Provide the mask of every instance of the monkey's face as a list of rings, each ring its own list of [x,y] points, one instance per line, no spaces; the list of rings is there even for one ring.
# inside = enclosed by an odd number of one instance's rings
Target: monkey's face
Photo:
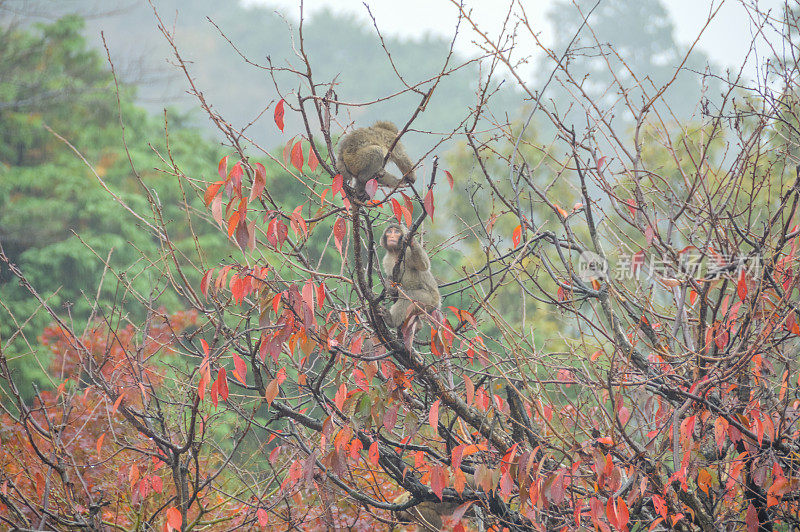
[[[384,234],[385,244],[386,249],[390,251],[394,251],[399,249],[401,241],[403,234],[400,230],[394,227],[389,227]]]

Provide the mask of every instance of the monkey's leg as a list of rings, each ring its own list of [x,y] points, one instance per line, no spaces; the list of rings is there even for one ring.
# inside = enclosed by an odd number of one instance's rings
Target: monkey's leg
[[[403,298],[399,298],[389,309],[389,316],[387,320],[387,325],[391,328],[395,329],[401,326],[407,317],[409,307],[411,302],[407,299]]]
[[[395,187],[402,183],[402,180],[398,178],[392,174],[384,170],[381,170],[376,177],[379,183],[388,187]]]

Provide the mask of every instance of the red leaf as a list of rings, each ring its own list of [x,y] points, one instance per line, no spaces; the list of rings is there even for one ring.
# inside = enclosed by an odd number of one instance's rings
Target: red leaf
[[[182,516],[179,510],[175,507],[171,507],[166,511],[167,522],[168,526],[175,530],[181,530],[182,522]]]
[[[632,199],[627,199],[629,200],[625,200],[625,202],[632,218],[635,218],[636,214],[637,206],[636,201]]]
[[[451,456],[451,465],[454,471],[460,468],[461,463],[465,446],[466,445],[463,444],[456,446],[452,449]]]
[[[302,148],[302,141],[298,141],[293,147],[291,153],[291,162],[294,167],[300,172],[302,172],[303,162],[304,164],[304,158]]]
[[[218,192],[220,188],[224,185],[224,181],[217,181],[209,186],[206,191],[204,195],[204,201],[207,208]]]
[[[227,178],[227,168],[228,156],[224,156],[220,161],[218,165],[218,173],[221,179],[224,180]]]
[[[318,307],[322,307],[324,303],[326,295],[326,288],[324,282],[318,285],[316,289],[316,293],[317,303]]]
[[[200,380],[198,384],[198,390],[197,390],[199,398],[202,401],[204,398],[206,386],[207,386],[210,380],[208,374],[203,373]]]
[[[304,303],[308,306],[309,310],[313,311],[315,306],[314,303],[314,291],[315,291],[313,283],[310,278],[304,285],[302,291],[302,298]]]
[[[640,250],[632,256],[631,263],[631,270],[634,275],[640,270],[645,261],[645,254],[644,250]]]
[[[369,448],[368,453],[369,460],[374,466],[378,466],[379,462],[379,453],[378,442],[376,441],[371,444]]]
[[[156,493],[162,493],[163,489],[163,482],[162,478],[156,475],[152,475],[150,478],[150,484]]]
[[[257,510],[257,515],[258,521],[260,526],[265,527],[268,525],[268,514],[266,510],[262,508],[261,508]]]
[[[645,229],[645,235],[646,241],[648,245],[651,245],[654,238],[655,234],[653,227],[649,224]]]
[[[660,496],[656,494],[652,494],[651,499],[657,512],[661,516],[666,519],[667,515],[667,510],[666,501]]]
[[[212,277],[213,277],[213,273],[214,269],[212,268],[206,272],[201,281],[200,285],[201,293],[207,297],[208,288]]]
[[[438,428],[439,406],[440,400],[436,400],[431,407],[429,414],[429,423],[432,428],[435,432]]]
[[[341,383],[334,397],[334,402],[338,409],[342,411],[344,404],[347,394],[347,387],[345,383]]]
[[[343,240],[345,236],[346,232],[346,221],[342,218],[337,218],[334,224],[333,229],[333,233],[336,246],[340,253],[340,256],[343,252],[342,247]]]
[[[343,176],[340,174],[336,174],[333,179],[331,190],[334,198],[339,192],[344,198],[343,185]]]
[[[260,163],[255,163],[255,174],[251,191],[251,193],[249,197],[249,201],[253,201],[255,199],[260,198],[262,194],[265,187],[266,181],[266,171],[264,166]]]
[[[512,240],[514,247],[516,247],[520,244],[522,231],[521,225],[519,225],[513,230],[512,239]]]
[[[233,167],[230,172],[228,176],[231,185],[237,193],[237,197],[241,197],[241,182],[243,174],[243,170],[241,164],[241,162],[237,162]]]
[[[466,401],[468,405],[472,404],[474,400],[475,387],[471,379],[466,375],[463,376],[464,380],[466,393]]]
[[[365,190],[367,194],[370,199],[374,198],[378,188],[378,183],[376,179],[370,179],[365,185]]]
[[[424,199],[424,208],[429,217],[433,220],[435,207],[434,206],[434,198],[432,189],[429,189]]]
[[[454,180],[450,172],[446,170],[445,169],[445,173],[451,190],[453,190],[454,186]]]
[[[746,279],[745,276],[745,270],[741,269],[739,276],[739,279],[737,283],[737,293],[741,301],[745,300],[748,292]]]
[[[308,165],[311,171],[315,171],[318,165],[318,160],[312,146],[310,146],[309,150],[308,161]]]
[[[560,302],[566,301],[568,298],[568,296],[564,288],[559,286],[557,290],[557,300]]]
[[[607,156],[603,156],[598,160],[597,164],[597,168],[598,172],[600,172],[605,163]]]
[[[753,504],[751,502],[747,509],[745,518],[745,522],[747,526],[747,532],[757,532],[759,529],[759,522],[757,512]]]
[[[619,497],[617,501],[617,524],[619,529],[625,529],[628,523],[629,519],[629,510],[627,505],[625,501],[620,497]]]
[[[241,383],[246,384],[247,366],[244,360],[237,354],[233,353],[234,366],[235,368],[234,374]]]
[[[280,131],[283,132],[284,128],[284,102],[282,98],[277,104],[275,108],[274,115],[274,120]]]
[[[217,380],[219,393],[223,400],[227,400],[229,395],[228,388],[227,377],[225,368],[220,368]]]
[[[690,305],[694,305],[698,295],[696,291],[694,290],[690,290]]]
[[[618,416],[620,423],[624,426],[630,418],[630,413],[626,406],[621,406],[618,412]]]
[[[436,465],[431,468],[430,483],[431,488],[440,500],[442,501],[443,491],[448,482],[448,474],[442,465]]]

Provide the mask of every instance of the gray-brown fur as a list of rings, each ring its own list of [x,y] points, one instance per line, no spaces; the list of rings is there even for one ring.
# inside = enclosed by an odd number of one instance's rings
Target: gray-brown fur
[[[343,177],[356,180],[356,190],[363,190],[365,184],[372,178],[376,178],[380,184],[390,187],[396,187],[404,181],[412,183],[417,179],[413,169],[413,164],[400,141],[394,144],[389,158],[404,175],[401,179],[384,170],[384,160],[398,133],[398,129],[392,122],[380,121],[370,127],[357,129],[346,135],[338,143],[338,158]]]
[[[436,281],[430,270],[430,261],[426,252],[416,240],[412,239],[405,251],[397,278],[393,278],[393,274],[404,240],[407,236],[404,228],[397,224],[391,224],[386,228],[380,242],[387,251],[383,259],[383,268],[385,276],[396,284],[398,289],[398,299],[389,310],[387,325],[394,328],[399,327],[410,316],[418,315],[424,312],[429,313],[440,308],[441,301],[440,295]],[[397,229],[403,234],[400,240],[394,247],[387,245],[386,233],[391,229]]]

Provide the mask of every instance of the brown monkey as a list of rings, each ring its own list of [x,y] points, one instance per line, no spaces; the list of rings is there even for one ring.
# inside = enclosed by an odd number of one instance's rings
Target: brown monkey
[[[459,505],[455,503],[445,502],[440,502],[426,501],[404,511],[396,512],[394,517],[401,523],[416,523],[418,532],[437,532],[443,529],[443,516],[448,516],[454,513]],[[405,500],[399,500],[398,502],[405,502]]]
[[[387,252],[383,259],[383,270],[388,282],[393,283],[397,289],[398,299],[388,310],[387,326],[394,328],[400,327],[407,320],[423,314],[438,311],[440,307],[441,301],[437,283],[430,270],[430,261],[428,255],[419,243],[413,237],[406,248],[396,279],[394,276],[395,266],[398,260],[404,241],[407,237],[404,228],[398,224],[392,223],[386,228],[380,242]]]
[[[434,501],[424,501],[405,510],[393,512],[394,519],[402,524],[415,523],[417,532],[437,532],[443,529],[443,518],[451,516],[459,507],[462,503]],[[476,502],[464,514],[480,531],[484,530],[482,517],[482,513]],[[411,494],[405,491],[392,502],[397,504],[404,503],[410,500]],[[468,482],[474,490],[472,475],[467,475]]]
[[[414,183],[416,179],[413,164],[400,141],[394,143],[398,130],[392,122],[380,121],[370,127],[358,129],[344,136],[340,141],[338,147],[338,157],[345,177],[356,180],[356,191],[363,191],[365,184],[374,177],[380,184],[390,187],[395,187],[404,182]],[[389,156],[389,161],[393,162],[403,174],[401,179],[384,170],[384,161],[389,149],[395,143]]]

